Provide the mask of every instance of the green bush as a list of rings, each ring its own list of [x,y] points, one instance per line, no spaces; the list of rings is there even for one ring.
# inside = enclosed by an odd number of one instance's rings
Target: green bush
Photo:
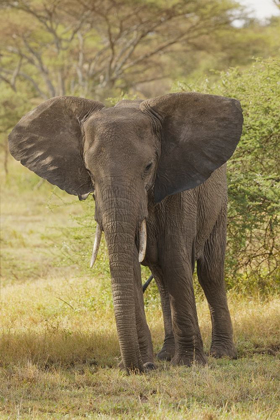
[[[228,218],[228,241],[226,270],[228,286],[251,290],[257,288],[263,290],[279,289],[280,283],[279,274],[279,214],[280,192],[279,184],[280,178],[280,117],[280,59],[271,58],[266,60],[256,60],[251,67],[242,72],[236,68],[220,73],[220,77],[213,85],[206,81],[189,86],[181,82],[177,84],[176,89],[185,91],[189,90],[232,97],[240,100],[243,109],[244,121],[242,138],[233,157],[228,164],[228,181],[229,195]]]
[[[236,98],[240,100],[243,108],[244,120],[243,134],[240,142],[232,158],[228,164],[228,182],[229,194],[228,217],[228,241],[226,267],[226,278],[227,286],[245,294],[260,293],[268,293],[279,290],[280,283],[279,268],[276,263],[279,258],[279,211],[280,193],[279,184],[280,176],[279,172],[280,164],[279,160],[280,122],[279,118],[280,100],[280,60],[274,59],[269,59],[262,61],[258,60],[248,69],[242,72],[236,69],[221,73],[219,79],[213,84],[206,81],[193,85],[187,85],[181,82],[177,84],[175,90],[192,91],[198,91],[211,94],[217,94]],[[67,235],[72,236],[72,249],[68,257],[88,271],[93,238],[94,226],[93,218],[94,210],[94,203],[88,200],[84,203],[85,213],[81,216],[74,217],[81,227],[68,230]],[[97,262],[92,275],[110,278],[105,243],[102,241],[102,250],[99,254]],[[149,275],[148,268],[143,268],[143,282]],[[156,293],[154,285],[149,292],[154,297]],[[195,284],[196,293],[200,294],[199,287]]]

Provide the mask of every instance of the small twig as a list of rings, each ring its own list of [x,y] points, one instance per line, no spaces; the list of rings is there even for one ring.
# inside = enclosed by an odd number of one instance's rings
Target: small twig
[[[43,179],[40,179],[38,183],[33,187],[33,190],[37,190],[42,186],[45,181],[45,179],[41,178]]]
[[[75,309],[71,304],[59,297],[56,298],[61,301],[67,305],[72,309],[75,310]]]

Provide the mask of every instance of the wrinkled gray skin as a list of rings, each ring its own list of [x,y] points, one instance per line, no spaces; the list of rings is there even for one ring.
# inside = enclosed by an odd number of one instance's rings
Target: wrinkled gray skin
[[[81,196],[94,191],[96,204],[95,219],[104,232],[109,252],[114,307],[123,367],[128,371],[141,371],[154,367],[152,343],[149,329],[146,322],[141,284],[140,265],[138,261],[139,229],[142,221],[146,218],[148,239],[146,255],[143,264],[149,266],[156,280],[160,292],[164,317],[165,337],[163,347],[158,356],[161,359],[171,360],[174,365],[183,364],[189,366],[194,360],[204,365],[206,360],[198,324],[192,280],[194,265],[197,260],[198,278],[208,300],[212,321],[212,337],[211,354],[217,357],[227,356],[235,358],[236,352],[232,337],[232,326],[226,298],[224,278],[224,261],[226,241],[227,188],[225,163],[231,156],[240,138],[242,126],[242,114],[239,102],[229,98],[193,93],[177,93],[143,101],[123,101],[112,108],[106,108],[99,102],[73,97],[59,97],[48,100],[22,118],[9,136],[10,150],[14,157],[36,173],[69,193]]]

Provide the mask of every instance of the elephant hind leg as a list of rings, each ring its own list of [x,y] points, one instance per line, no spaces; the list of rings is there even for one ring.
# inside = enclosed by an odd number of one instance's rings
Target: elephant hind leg
[[[218,358],[226,356],[232,358],[236,358],[237,354],[233,341],[233,329],[227,302],[225,282],[224,279],[224,266],[226,243],[226,207],[220,214],[218,219],[209,238],[205,243],[203,255],[197,262],[197,268],[198,278],[206,296],[210,310],[212,325],[212,342],[210,352],[211,355]]]

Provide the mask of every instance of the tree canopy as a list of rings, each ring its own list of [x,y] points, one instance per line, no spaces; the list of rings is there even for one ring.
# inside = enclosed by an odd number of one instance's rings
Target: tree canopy
[[[167,93],[177,80],[181,89],[202,91],[236,97],[241,101],[245,114],[244,133],[239,147],[229,168],[229,190],[230,196],[229,219],[229,250],[228,269],[232,276],[238,272],[275,273],[279,247],[277,243],[278,221],[277,217],[279,194],[279,165],[277,147],[279,143],[279,79],[279,60],[268,57],[279,57],[280,43],[280,17],[273,17],[265,22],[250,18],[237,0],[48,0],[0,0],[0,146],[5,152],[4,164],[8,172],[8,157],[7,134],[23,115],[44,100],[57,95],[71,95],[82,96],[111,103],[122,95],[144,98]],[[279,0],[274,0],[275,4],[280,8]]]
[[[232,0],[186,0],[182,1],[108,0],[82,0],[78,2],[74,0],[52,0],[47,2],[35,0],[21,0],[17,1],[3,1],[1,15],[1,66],[0,71],[1,79],[16,92],[19,80],[23,80],[35,94],[43,99],[57,95],[72,94],[85,95],[93,95],[98,99],[102,99],[116,87],[120,90],[127,91],[146,82],[166,78],[173,75],[174,71],[169,60],[175,56],[191,57],[191,52],[211,49],[217,35],[222,29],[229,29],[233,20],[237,18],[240,11],[239,4]],[[186,75],[194,66],[185,59],[184,69]]]

